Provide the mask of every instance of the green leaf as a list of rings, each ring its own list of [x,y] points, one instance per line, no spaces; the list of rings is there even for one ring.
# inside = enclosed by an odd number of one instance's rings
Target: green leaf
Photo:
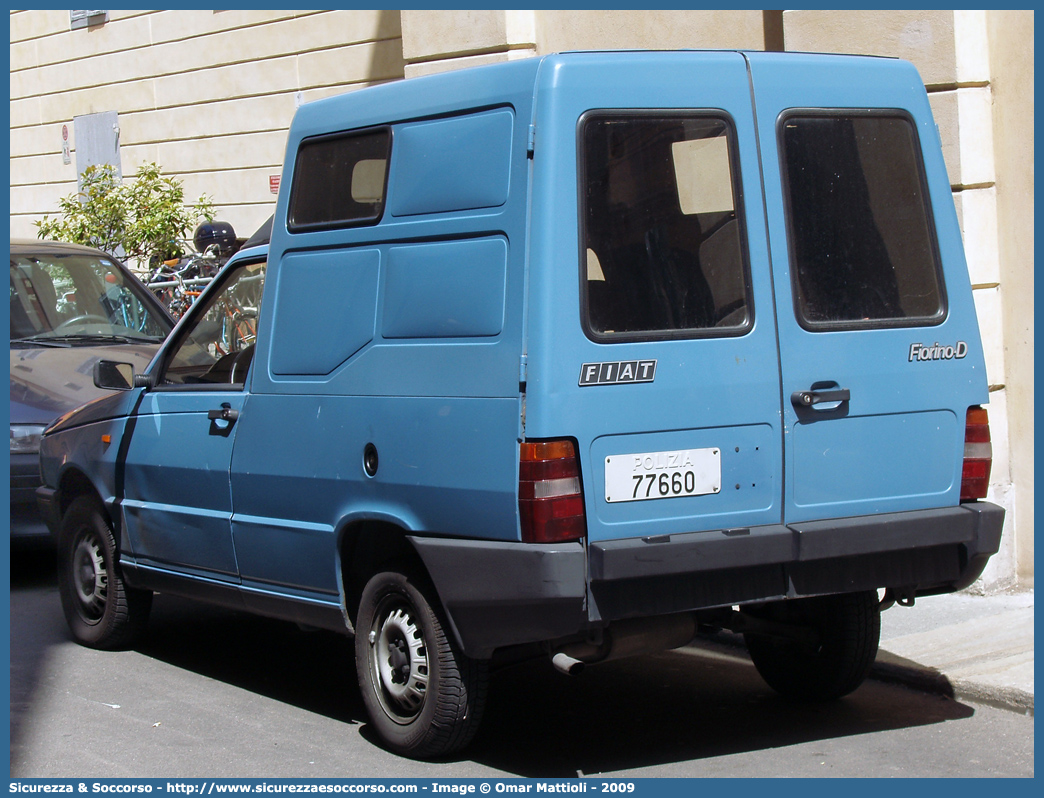
[[[158,164],[143,163],[129,183],[119,179],[114,165],[89,166],[81,175],[79,191],[59,199],[59,214],[56,219],[46,215],[35,223],[39,238],[72,242],[96,247],[113,255],[139,259],[148,262],[179,257],[184,254],[186,237],[201,220],[212,221],[214,217],[214,203],[205,193],[192,204],[185,204],[183,183],[175,177],[164,177]]]

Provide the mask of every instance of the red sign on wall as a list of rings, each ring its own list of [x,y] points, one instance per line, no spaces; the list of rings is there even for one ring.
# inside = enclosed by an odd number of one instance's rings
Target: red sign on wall
[[[270,187],[270,193],[274,194],[278,194],[280,183],[280,175],[270,175],[269,179]]]

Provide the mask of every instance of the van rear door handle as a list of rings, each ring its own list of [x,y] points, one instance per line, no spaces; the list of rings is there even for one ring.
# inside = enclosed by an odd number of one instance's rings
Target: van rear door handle
[[[810,390],[792,392],[791,401],[795,407],[804,408],[811,407],[818,404],[829,403],[848,402],[850,399],[850,389]]]

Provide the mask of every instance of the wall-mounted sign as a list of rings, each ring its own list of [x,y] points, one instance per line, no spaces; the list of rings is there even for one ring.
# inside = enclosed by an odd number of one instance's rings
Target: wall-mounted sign
[[[81,176],[88,166],[108,164],[115,167],[117,177],[122,179],[122,171],[119,134],[120,132],[118,111],[105,111],[73,117],[73,125],[77,138],[77,156],[76,160],[77,174]]]
[[[280,182],[280,175],[270,175],[269,179],[270,187],[270,193],[274,194],[278,194],[279,190]]]

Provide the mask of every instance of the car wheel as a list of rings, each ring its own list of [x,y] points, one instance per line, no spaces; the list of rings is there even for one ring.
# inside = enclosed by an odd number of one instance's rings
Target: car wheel
[[[373,576],[363,590],[356,628],[355,653],[360,688],[369,716],[382,741],[395,753],[415,758],[432,758],[446,755],[466,746],[475,734],[484,708],[488,684],[488,663],[464,657],[447,633],[431,589],[423,580],[391,570]]]
[[[746,643],[756,669],[769,686],[784,696],[809,701],[828,701],[849,694],[863,683],[876,656],[880,635],[880,610],[876,591],[794,600],[765,605],[756,614],[772,620],[813,629],[819,634],[819,645],[784,638],[752,633],[745,634]]]
[[[63,517],[58,543],[58,577],[59,591],[66,620],[77,642],[94,648],[115,649],[129,646],[145,627],[151,607],[153,593],[128,587],[124,582],[119,568],[117,548],[112,530],[98,503],[90,497],[80,497],[73,501]]]

